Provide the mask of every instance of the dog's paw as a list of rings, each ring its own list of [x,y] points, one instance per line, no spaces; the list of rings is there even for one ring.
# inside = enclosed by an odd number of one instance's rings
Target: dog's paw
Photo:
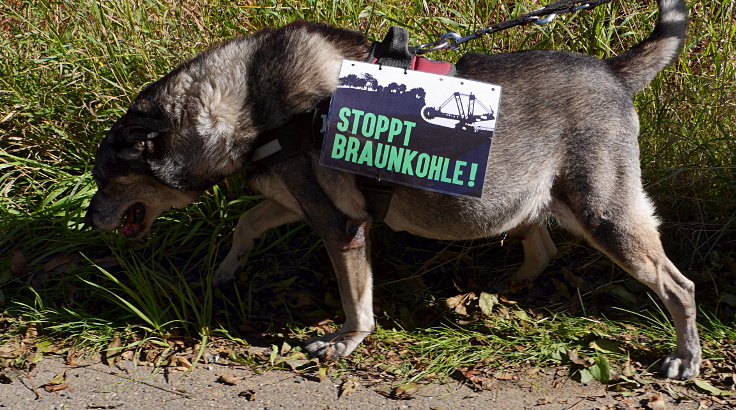
[[[235,275],[237,268],[233,268],[229,266],[224,262],[219,265],[212,277],[212,287],[221,287],[230,283],[235,279]]]
[[[333,362],[347,356],[354,351],[354,350],[370,332],[366,331],[361,331],[347,332],[340,331],[321,337],[308,340],[305,346],[305,350],[312,356],[317,358],[323,362]]]
[[[682,357],[675,354],[668,356],[664,359],[661,371],[664,376],[671,379],[685,380],[694,378],[699,375],[701,361],[699,356],[683,357]]]

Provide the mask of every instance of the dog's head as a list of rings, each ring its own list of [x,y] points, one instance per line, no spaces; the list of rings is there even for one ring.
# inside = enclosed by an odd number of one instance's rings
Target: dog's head
[[[99,188],[87,210],[86,223],[108,233],[120,227],[120,233],[133,237],[141,236],[147,232],[158,215],[165,210],[174,207],[182,207],[193,201],[206,186],[199,186],[200,181],[181,178],[182,169],[176,166],[177,156],[172,157],[171,143],[177,138],[176,130],[180,125],[156,103],[156,84],[144,90],[133,103],[126,114],[115,123],[101,143],[96,155],[95,165],[92,173]]]
[[[361,34],[304,22],[297,22],[275,30],[266,29],[249,36],[239,37],[219,44],[180,65],[164,77],[148,86],[136,97],[125,115],[114,124],[97,151],[93,175],[99,188],[89,207],[86,219],[87,223],[104,231],[113,231],[122,224],[121,233],[135,238],[147,232],[155,218],[167,208],[186,206],[205,190],[241,168],[259,142],[259,136],[282,125],[296,115],[310,111],[337,87],[337,76],[342,58],[366,59],[368,49]]]
[[[245,90],[244,86],[229,78],[199,68],[213,66],[201,57],[183,64],[167,75],[146,87],[134,100],[127,111],[112,127],[98,148],[92,173],[99,188],[87,211],[86,223],[103,231],[112,231],[119,227],[121,233],[131,237],[143,236],[159,214],[172,207],[183,207],[195,200],[201,193],[241,167],[244,153],[253,142],[258,133],[251,125],[243,109],[245,97],[229,90]]]

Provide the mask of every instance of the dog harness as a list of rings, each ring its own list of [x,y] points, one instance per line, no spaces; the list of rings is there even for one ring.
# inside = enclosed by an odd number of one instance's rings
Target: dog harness
[[[280,127],[265,133],[260,137],[261,143],[253,152],[248,165],[262,169],[284,162],[295,156],[303,154],[306,149],[312,148],[321,149],[327,121],[326,121],[331,99],[325,99],[313,111],[297,115]],[[417,55],[417,48],[409,46],[409,33],[406,29],[396,26],[391,26],[382,42],[373,42],[367,61],[376,64],[443,75],[455,76],[455,67],[452,63],[434,60]],[[394,184],[359,175],[356,175],[357,186],[364,196],[368,213],[374,221],[383,221],[389,209],[394,188]]]

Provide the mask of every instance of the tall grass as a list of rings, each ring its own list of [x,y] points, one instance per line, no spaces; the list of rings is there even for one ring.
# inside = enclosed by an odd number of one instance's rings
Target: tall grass
[[[409,28],[415,43],[427,42],[450,30],[464,34],[541,6],[538,1],[478,2],[468,0],[347,2],[313,0],[249,2],[236,1],[166,0],[108,1],[70,0],[60,2],[8,0],[0,5],[0,288],[4,308],[21,313],[63,337],[77,334],[90,345],[100,345],[117,330],[134,325],[164,339],[172,330],[201,340],[218,331],[235,334],[240,325],[261,322],[265,327],[298,326],[316,317],[331,317],[339,308],[330,266],[317,238],[297,223],[265,235],[234,287],[212,291],[208,278],[229,245],[229,232],[240,214],[258,201],[259,196],[245,196],[239,175],[224,182],[186,210],[170,211],[158,220],[146,241],[135,241],[83,229],[81,219],[95,188],[90,176],[94,152],[105,132],[140,88],[215,41],[303,18],[358,30],[371,39],[380,39],[392,23]],[[703,322],[732,338],[736,275],[736,138],[736,23],[732,1],[692,3],[690,37],[681,58],[658,77],[635,101],[641,116],[641,145],[644,180],[665,221],[664,238],[674,260],[699,283],[699,296],[711,316]],[[377,285],[399,299],[379,299],[379,312],[386,323],[438,323],[420,318],[400,304],[433,306],[454,287],[438,274],[487,274],[498,261],[518,261],[517,250],[478,243],[451,245],[398,237],[407,246],[402,256],[393,255],[376,240],[377,266],[392,269],[405,286],[381,285],[398,280],[377,274]],[[625,50],[652,30],[656,13],[654,2],[617,1],[593,11],[564,16],[545,27],[531,26],[516,28],[470,42],[460,50],[431,54],[433,58],[454,60],[467,51],[494,53],[536,48],[569,50],[605,57]],[[560,267],[592,267],[610,282],[581,301],[590,304],[626,277],[577,242],[563,235],[562,256],[552,273],[566,286]],[[13,254],[26,257],[29,269],[12,267]],[[63,268],[51,266],[56,257],[75,256]],[[644,293],[634,284],[619,292]],[[634,297],[633,303],[648,305],[647,297]],[[380,230],[377,235],[398,238]]]

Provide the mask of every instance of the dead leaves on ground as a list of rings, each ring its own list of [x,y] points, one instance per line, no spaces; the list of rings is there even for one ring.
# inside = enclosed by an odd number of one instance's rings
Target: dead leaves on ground
[[[402,384],[394,388],[391,392],[390,397],[397,400],[408,400],[414,398],[417,393],[420,390],[421,386],[415,383],[405,383],[407,384]]]
[[[69,388],[69,386],[66,382],[67,371],[66,369],[56,375],[53,379],[46,383],[40,386],[46,391],[52,393],[50,392],[55,392],[65,390]]]
[[[25,325],[25,329],[21,328],[12,333],[6,331],[2,346],[0,344],[0,368],[11,368],[21,370],[31,370],[42,360],[44,356],[49,354],[60,353],[64,348],[49,340],[39,340],[37,327],[35,323],[29,323]]]
[[[216,381],[223,384],[233,386],[237,385],[241,380],[241,378],[239,378],[228,373],[221,375]]]
[[[472,367],[462,367],[457,370],[462,375],[464,379],[470,382],[472,386],[479,390],[490,390],[495,388],[499,380],[507,381],[514,380],[518,380],[518,376],[509,372],[499,371],[495,371],[487,366],[481,365],[477,365]]]
[[[123,350],[120,334],[116,333],[107,346],[104,352],[104,360],[108,366],[114,366],[121,358],[122,348]]]
[[[255,401],[256,397],[256,391],[252,389],[248,389],[248,390],[241,391],[238,395],[239,397],[243,397],[244,398],[248,401]]]
[[[494,294],[485,292],[476,293],[471,291],[459,294],[445,300],[446,305],[458,315],[470,317],[467,319],[463,318],[458,320],[459,325],[464,325],[475,322],[483,318],[492,318],[503,320],[516,319],[527,321],[531,318],[539,316],[534,311],[521,309],[516,301],[507,298],[498,294]]]
[[[347,397],[355,392],[360,385],[359,379],[356,377],[348,377],[343,383],[340,388],[339,395],[338,393],[338,398],[343,398]]]

